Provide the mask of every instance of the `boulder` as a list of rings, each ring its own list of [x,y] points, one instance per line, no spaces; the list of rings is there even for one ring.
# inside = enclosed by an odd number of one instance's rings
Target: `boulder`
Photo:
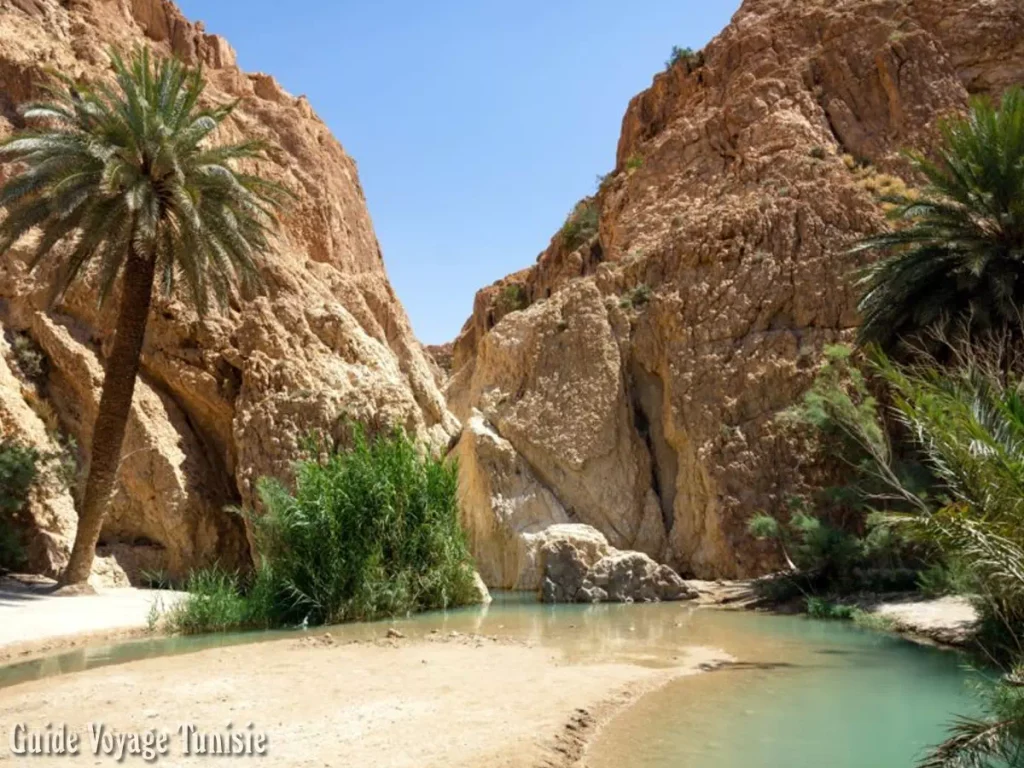
[[[544,563],[544,576],[541,592],[542,601],[550,603],[569,602],[654,602],[692,599],[698,595],[670,567],[657,563],[647,555],[639,552],[611,550],[598,554],[584,546],[578,546],[578,541],[570,537],[550,539],[540,550]]]

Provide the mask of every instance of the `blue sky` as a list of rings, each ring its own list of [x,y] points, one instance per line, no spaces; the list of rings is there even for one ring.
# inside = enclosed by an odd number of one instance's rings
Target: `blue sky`
[[[595,189],[594,177],[612,168],[621,120],[629,99],[648,85],[675,45],[700,48],[724,26],[739,5],[738,0],[650,0],[626,4],[618,0],[436,0],[427,3],[404,0],[177,0],[188,17],[205,21],[207,30],[226,36],[236,49],[243,69],[270,72],[294,95],[306,94],[350,155],[355,158],[390,278],[423,343],[452,340],[471,311],[475,290],[534,262],[577,200]]]

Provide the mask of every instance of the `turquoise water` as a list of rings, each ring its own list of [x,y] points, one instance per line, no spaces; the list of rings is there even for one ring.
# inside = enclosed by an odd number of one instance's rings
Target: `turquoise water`
[[[719,647],[740,661],[736,665],[712,673],[681,679],[644,697],[609,723],[592,746],[587,765],[597,768],[909,768],[927,745],[940,741],[950,716],[973,710],[968,674],[959,656],[841,623],[694,608],[686,604],[546,606],[516,595],[502,595],[489,607],[420,615],[399,621],[333,627],[328,630],[339,641],[378,638],[392,625],[411,638],[434,631],[476,633],[516,638],[551,648],[570,663],[623,662],[666,668],[678,663],[689,645]],[[0,687],[49,676],[169,654],[188,653],[222,645],[265,641],[295,635],[287,631],[185,638],[162,638],[73,651],[0,669]]]
[[[964,669],[961,656],[838,623],[824,623],[796,617],[755,617],[726,614],[711,619],[727,650],[732,645],[748,663],[699,677],[677,681],[644,698],[613,721],[597,738],[589,768],[786,768],[911,768],[928,747],[942,740],[951,717],[977,711],[972,688],[978,677]]]

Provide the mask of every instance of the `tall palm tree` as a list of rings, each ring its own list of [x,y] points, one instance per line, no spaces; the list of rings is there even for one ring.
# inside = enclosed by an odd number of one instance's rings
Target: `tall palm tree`
[[[182,294],[201,313],[207,309],[211,293],[223,306],[235,277],[246,288],[259,282],[255,258],[269,250],[269,234],[276,224],[275,212],[286,193],[280,186],[234,168],[235,161],[264,158],[264,145],[254,141],[216,146],[208,138],[231,113],[234,105],[206,107],[201,104],[205,83],[201,69],[189,69],[176,60],[154,57],[144,48],[125,59],[112,50],[113,83],[80,84],[58,75],[60,85],[49,90],[50,101],[23,106],[24,118],[40,127],[18,133],[0,144],[0,160],[20,165],[0,191],[0,204],[7,212],[0,228],[0,254],[6,253],[25,233],[37,228],[41,234],[29,267],[33,269],[47,257],[59,263],[53,287],[56,299],[75,281],[88,279],[103,303],[121,286],[118,320],[92,436],[88,473],[75,543],[61,582],[73,585],[87,581],[115,481],[156,280],[167,295],[183,284]]]
[[[1020,326],[1019,307],[1024,306],[1024,91],[1017,88],[1006,91],[998,108],[983,100],[973,101],[968,117],[948,121],[943,127],[943,141],[932,161],[919,154],[911,156],[912,164],[928,183],[917,198],[897,198],[893,216],[899,223],[892,231],[861,241],[853,251],[877,251],[886,257],[868,268],[860,281],[864,291],[859,307],[863,317],[859,340],[889,346],[899,339],[929,327],[964,328],[971,335]]]

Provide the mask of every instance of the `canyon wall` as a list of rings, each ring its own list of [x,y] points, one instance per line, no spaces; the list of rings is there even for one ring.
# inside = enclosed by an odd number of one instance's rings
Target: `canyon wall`
[[[849,338],[858,321],[851,272],[860,265],[846,252],[853,240],[885,227],[883,195],[913,185],[901,149],[929,147],[941,116],[963,110],[971,95],[992,96],[1024,80],[1024,6],[1015,0],[746,0],[728,27],[697,54],[680,59],[630,102],[623,121],[614,170],[575,211],[534,265],[478,292],[470,319],[452,348],[448,401],[458,418],[477,424],[460,441],[464,514],[482,571],[501,587],[516,583],[519,565],[500,558],[551,524],[587,523],[600,530],[614,547],[639,549],[687,574],[704,578],[748,576],[776,566],[775,553],[748,537],[745,523],[757,511],[780,513],[790,495],[801,491],[800,466],[806,459],[806,443],[777,419],[810,385],[824,345]]]
[[[0,136],[22,126],[17,105],[40,95],[52,68],[74,77],[95,78],[109,75],[108,48],[145,45],[205,68],[211,102],[239,101],[237,110],[215,138],[226,142],[245,136],[267,140],[273,149],[258,171],[292,189],[298,200],[286,213],[278,243],[261,268],[267,289],[253,301],[232,300],[227,311],[200,318],[176,298],[158,298],[152,312],[116,493],[101,540],[102,567],[136,577],[147,570],[175,577],[217,561],[230,568],[246,564],[251,556],[246,524],[230,507],[252,501],[256,479],[264,475],[287,476],[301,440],[310,430],[339,431],[347,417],[399,424],[434,447],[444,447],[458,429],[434,378],[440,373],[424,353],[389,282],[354,164],[305,98],[288,95],[271,76],[240,71],[229,43],[188,20],[167,0],[1,0],[0,5]],[[110,346],[117,301],[98,308],[89,280],[50,307],[48,265],[30,275],[25,266],[32,243],[0,258],[0,437],[14,437],[47,452],[86,455],[102,380],[102,360]],[[71,488],[48,482],[33,498],[26,529],[33,568],[53,575],[64,563],[76,523]],[[42,364],[22,364],[35,353]]]

